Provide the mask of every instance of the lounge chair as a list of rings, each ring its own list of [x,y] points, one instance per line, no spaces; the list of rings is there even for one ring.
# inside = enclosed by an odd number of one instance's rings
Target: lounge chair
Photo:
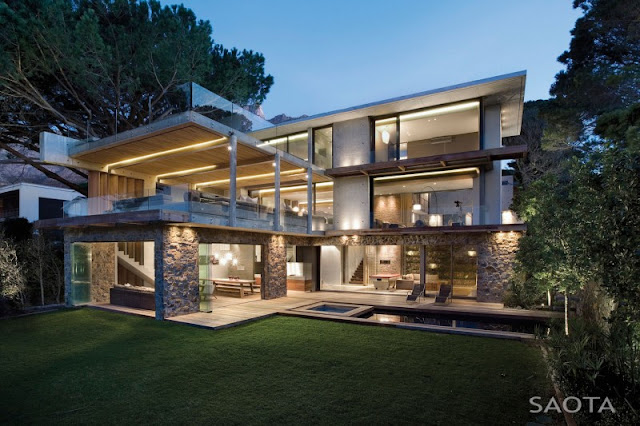
[[[419,299],[424,296],[425,289],[425,285],[423,284],[414,284],[411,293],[408,294],[406,300],[408,302],[414,302],[418,301],[419,303]]]
[[[440,287],[439,292],[435,299],[435,303],[438,304],[445,304],[450,302],[451,301],[452,291],[452,286],[447,284],[442,284]]]

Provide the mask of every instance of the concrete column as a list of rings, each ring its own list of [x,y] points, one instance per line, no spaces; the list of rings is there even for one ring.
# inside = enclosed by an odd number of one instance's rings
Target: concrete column
[[[230,148],[229,163],[229,171],[230,175],[229,188],[229,226],[233,227],[236,226],[237,215],[236,212],[236,203],[237,191],[236,187],[237,169],[237,137],[232,133],[229,139]]]
[[[286,245],[284,236],[280,235],[271,235],[266,245],[263,246],[262,254],[263,272],[261,291],[261,295],[263,299],[272,299],[287,296],[286,271]]]
[[[199,292],[198,247],[199,243],[196,230],[188,227],[168,226],[158,230],[155,247],[155,263],[156,319],[160,320],[178,315],[199,312]]]
[[[307,169],[307,233],[311,234],[313,230],[313,213],[314,209],[313,200],[313,195],[312,168],[309,166]]]
[[[480,175],[481,183],[481,197],[482,211],[484,214],[481,218],[481,224],[500,224],[501,220],[501,161],[494,161],[491,170],[482,170]],[[484,115],[484,149],[498,148],[502,146],[501,113],[501,109],[500,105],[485,106]]]
[[[281,212],[280,203],[280,153],[276,151],[275,158],[275,183],[274,204],[275,202],[274,211],[274,231],[281,231],[281,223],[280,212]]]
[[[334,181],[334,226],[336,230],[366,229],[370,227],[370,205],[369,176],[357,177],[351,177],[339,178]]]

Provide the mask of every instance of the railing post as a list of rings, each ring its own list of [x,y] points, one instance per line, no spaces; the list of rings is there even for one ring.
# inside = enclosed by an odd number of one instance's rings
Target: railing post
[[[230,132],[229,145],[230,149],[229,156],[229,170],[230,174],[229,189],[229,227],[236,227],[236,196],[237,188],[236,190],[237,167],[237,138],[233,132]]]
[[[280,214],[281,209],[280,204],[280,153],[276,151],[275,158],[275,177],[274,210],[274,231],[281,231]]]
[[[313,211],[314,213],[313,204],[313,187],[312,168],[310,165],[307,169],[307,233],[312,235],[313,227]]]

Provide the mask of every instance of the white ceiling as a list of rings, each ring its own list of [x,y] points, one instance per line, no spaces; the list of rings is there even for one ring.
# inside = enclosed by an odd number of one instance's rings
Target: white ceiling
[[[449,113],[437,116],[405,121],[400,121],[401,142],[416,141],[439,137],[479,132],[479,116],[478,109],[454,113]]]

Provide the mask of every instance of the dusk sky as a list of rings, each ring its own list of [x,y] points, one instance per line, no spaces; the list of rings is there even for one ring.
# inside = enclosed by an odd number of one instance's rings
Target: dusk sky
[[[556,58],[569,46],[571,30],[581,11],[572,9],[570,0],[515,1],[511,0],[385,1],[268,1],[185,0],[184,4],[193,9],[199,18],[212,21],[214,40],[228,47],[246,48],[263,53],[266,59],[266,71],[274,76],[275,82],[262,107],[268,119],[282,112],[294,117],[303,114],[310,115],[521,70],[527,70],[526,100],[549,98],[548,91],[555,74],[562,68]],[[162,1],[168,5],[176,2]]]

